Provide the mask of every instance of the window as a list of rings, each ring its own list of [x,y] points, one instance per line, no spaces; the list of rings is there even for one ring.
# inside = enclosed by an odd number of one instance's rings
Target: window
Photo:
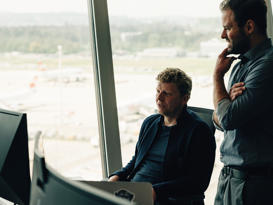
[[[33,137],[37,130],[43,130],[46,161],[54,168],[65,176],[74,176],[79,175],[87,179],[99,180],[106,174],[105,167],[111,172],[116,166],[120,167],[119,156],[119,132],[121,145],[123,166],[127,163],[134,153],[134,149],[141,123],[149,115],[156,112],[154,100],[156,83],[155,76],[166,67],[179,67],[193,78],[193,90],[189,105],[213,108],[212,101],[212,73],[214,68],[216,56],[225,46],[219,35],[222,29],[218,0],[206,1],[199,0],[194,2],[177,0],[166,1],[150,0],[129,1],[125,0],[95,1],[98,6],[92,7],[92,11],[106,15],[107,10],[105,2],[108,3],[111,37],[111,44],[100,39],[101,35],[92,37],[96,43],[94,47],[90,48],[90,34],[87,10],[91,8],[90,1],[62,0],[55,1],[51,0],[43,1],[28,0],[9,2],[5,1],[4,6],[0,12],[0,33],[1,37],[0,48],[0,108],[11,109],[27,113],[29,130],[30,162],[33,157]],[[216,183],[221,166],[216,164],[212,178],[211,184],[206,194],[206,203],[210,204],[214,198]],[[101,65],[93,67],[90,50],[94,53],[98,52],[102,63],[105,56],[109,65],[100,67]],[[109,34],[105,19],[96,18],[97,27],[103,26],[100,34]],[[119,124],[119,131],[115,122],[116,95]],[[99,131],[101,136],[105,137],[100,151],[99,140]],[[216,133],[217,143],[221,143],[221,134]],[[110,72],[112,68],[111,61],[113,57],[114,75]],[[109,51],[112,47],[113,56],[109,56]],[[219,150],[217,153],[216,162],[219,162]],[[94,22],[91,15],[91,28]],[[94,73],[101,75],[94,78]],[[21,99],[21,94],[27,98]],[[13,100],[3,100],[9,97]],[[101,155],[104,160],[101,165]],[[62,76],[58,70],[62,70]],[[31,83],[32,88],[28,88]]]
[[[226,42],[219,37],[222,31],[221,18],[221,13],[219,9],[219,1],[179,1],[175,0],[169,1],[157,1],[153,0],[139,1],[114,0],[108,2],[113,58],[119,122],[122,157],[123,165],[126,165],[134,154],[135,145],[138,139],[141,124],[145,118],[152,114],[156,113],[155,95],[156,81],[155,79],[158,73],[169,67],[175,67],[183,70],[193,79],[193,88],[191,98],[187,105],[194,106],[204,107],[213,109],[212,92],[212,76],[216,60],[218,56],[226,46]],[[209,188],[206,194],[206,204],[212,204],[216,190],[219,173],[221,167],[219,158],[217,155],[214,174]],[[218,140],[217,143],[221,143],[222,134],[217,132],[216,136]]]
[[[153,0],[145,1],[139,1],[114,0],[108,2],[112,46],[119,119],[122,155],[123,165],[126,165],[134,153],[134,149],[141,123],[148,116],[156,111],[155,103],[153,103],[155,94],[155,78],[158,73],[167,67],[179,67],[192,77],[193,83],[192,95],[188,105],[213,108],[212,95],[212,76],[216,59],[220,53],[226,46],[225,41],[220,38],[222,29],[221,20],[221,14],[219,10],[219,1],[193,1],[195,2],[171,0],[173,1],[157,1]],[[213,203],[217,185],[217,181],[221,167],[222,167],[219,156],[219,150],[217,149],[215,166],[210,185],[206,193],[206,197],[205,201],[208,205]],[[269,21],[268,25],[269,37],[272,37],[272,14],[269,10]],[[223,138],[223,134],[219,132],[215,133],[218,149]],[[228,82],[228,74],[225,81]]]
[[[0,24],[1,46],[0,67],[1,71],[0,80],[0,107],[26,113],[28,122],[30,163],[33,159],[34,139],[36,131],[41,130],[44,138],[46,162],[63,175],[71,177],[80,176],[87,179],[100,180],[102,176],[100,149],[98,143],[98,126],[92,62],[91,53],[88,13],[86,1],[30,1],[19,1],[5,2],[0,14]]]

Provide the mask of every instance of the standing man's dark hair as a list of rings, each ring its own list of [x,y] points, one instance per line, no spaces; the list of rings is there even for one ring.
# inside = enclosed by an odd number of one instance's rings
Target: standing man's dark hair
[[[267,9],[272,9],[266,5],[266,0],[224,0],[220,5],[220,9],[222,13],[222,22],[223,30],[220,38],[227,40],[227,47],[218,57],[215,67],[213,77],[213,101],[215,109],[213,116],[214,123],[217,129],[224,132],[224,138],[220,147],[220,160],[224,165],[220,174],[214,205],[256,205],[273,204],[273,151],[272,147],[273,143],[273,106],[273,96],[269,92],[273,87],[273,48],[271,39],[267,35]],[[227,89],[224,82],[224,77],[230,68],[231,70]],[[231,66],[235,57],[230,57],[230,54],[239,54],[237,64],[231,69]]]
[[[219,7],[222,12],[226,10],[227,9],[231,9],[234,13],[234,19],[238,24],[238,25],[241,29],[246,23],[250,19],[254,21],[257,26],[260,33],[261,34],[266,34],[267,28],[267,4],[265,0],[226,0],[222,1]]]

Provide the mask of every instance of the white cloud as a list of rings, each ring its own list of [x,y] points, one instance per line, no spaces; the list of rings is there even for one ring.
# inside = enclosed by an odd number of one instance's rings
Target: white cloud
[[[0,0],[0,11],[5,12],[26,13],[37,13],[56,12],[72,12],[87,13],[87,0]]]
[[[113,15],[142,16],[190,16],[201,17],[220,16],[219,5],[222,0],[163,0],[108,0],[109,15]]]

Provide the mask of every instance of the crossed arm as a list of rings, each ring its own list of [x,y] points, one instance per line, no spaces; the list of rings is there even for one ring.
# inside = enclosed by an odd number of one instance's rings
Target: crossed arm
[[[243,91],[247,90],[246,89],[244,85],[244,82],[241,82],[234,84],[231,88],[228,94],[230,101],[233,102],[236,98],[237,97],[243,94]],[[213,117],[214,121],[218,124],[217,125],[221,127],[218,119],[216,115],[216,112],[214,112]],[[217,104],[218,104],[220,100],[219,100]],[[215,110],[217,106],[218,105],[216,105]]]
[[[216,111],[214,114],[214,122],[225,130],[233,130],[241,127],[252,120],[259,118],[267,122],[269,118],[262,118],[267,115],[267,110],[272,107],[273,97],[269,92],[273,87],[273,61],[271,56],[265,56],[251,62],[251,66],[247,68],[247,72],[244,78],[244,82],[234,84],[228,93],[224,85],[224,81],[223,77],[230,68],[234,58],[227,58],[227,50],[225,49],[218,57],[215,68],[213,78],[214,85],[213,92],[213,100]]]
[[[218,105],[218,104],[222,99],[226,98],[230,100],[232,103],[240,94],[241,96],[243,92],[246,89],[244,85],[244,82],[241,82],[234,84],[228,93],[225,87],[224,80],[224,76],[229,69],[230,69],[231,65],[236,58],[232,57],[227,57],[228,53],[226,48],[218,57],[215,68],[213,76],[213,100],[215,111]],[[213,118],[216,124],[221,127],[218,119],[216,115],[216,112],[214,112]]]

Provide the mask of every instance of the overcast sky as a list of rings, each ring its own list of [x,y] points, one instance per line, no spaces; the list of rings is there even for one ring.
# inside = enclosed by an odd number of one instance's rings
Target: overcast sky
[[[110,15],[129,16],[178,16],[207,17],[211,17],[220,16],[220,12],[218,8],[221,0],[108,0],[108,9]],[[1,5],[0,10],[2,12],[31,13],[59,12],[72,12],[87,13],[87,0],[0,0]]]

